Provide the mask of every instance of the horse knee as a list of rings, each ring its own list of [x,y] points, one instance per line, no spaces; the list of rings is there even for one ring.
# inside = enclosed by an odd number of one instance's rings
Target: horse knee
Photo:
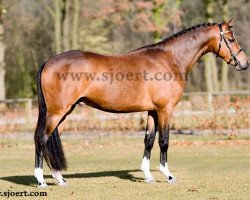
[[[153,148],[155,137],[152,135],[147,136],[149,137],[146,136],[144,140],[145,147],[147,150],[151,150]]]
[[[169,144],[168,140],[159,140],[159,146],[162,152],[163,151],[167,151],[168,149]]]
[[[147,150],[151,150],[153,147],[153,143],[154,142],[150,141],[146,143],[145,142],[145,147]]]

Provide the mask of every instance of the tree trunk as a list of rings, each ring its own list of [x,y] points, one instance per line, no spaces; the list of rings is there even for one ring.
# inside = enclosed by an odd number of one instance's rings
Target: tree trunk
[[[4,100],[6,96],[5,91],[5,64],[4,59],[5,51],[5,47],[3,39],[3,33],[4,29],[2,24],[0,24],[0,100]]]
[[[0,15],[0,100],[4,100],[6,98],[5,89],[5,63],[4,61],[5,53],[6,45],[5,47],[3,36],[4,32],[4,28],[2,18],[2,13]],[[0,12],[2,12],[2,6],[1,3],[2,3],[0,0],[0,8],[1,8]]]
[[[70,28],[69,26],[70,20],[69,7],[70,5],[68,0],[63,0],[62,18],[62,23],[61,23],[63,27],[62,26],[63,36],[63,51],[64,51],[70,50],[71,46],[70,48],[70,30],[69,32]]]
[[[205,74],[207,89],[210,92],[217,91],[219,90],[218,75],[218,70],[216,62],[214,55],[210,54],[206,55],[204,60],[205,68]],[[213,21],[212,18],[214,9],[213,5],[214,1],[212,0],[203,0],[204,3],[206,8],[206,12],[205,15],[208,22],[212,22]]]
[[[214,91],[219,91],[219,82],[218,73],[218,69],[215,57],[213,56],[215,55],[210,54],[209,56],[211,57],[211,61],[212,75],[213,85]]]
[[[61,53],[62,51],[62,30],[61,21],[62,17],[61,8],[61,2],[62,4],[61,0],[54,0],[54,7],[55,11],[54,18],[54,27],[55,43],[55,52],[57,53]]]
[[[72,49],[77,49],[78,47],[78,31],[79,21],[80,9],[80,5],[79,0],[74,0],[74,11],[73,15],[72,30]]]
[[[228,65],[224,62],[222,62],[222,66],[221,79],[221,87],[222,91],[227,91],[229,89],[228,86]],[[228,20],[228,2],[227,0],[223,0],[223,6],[222,4],[223,14],[223,20],[226,21]]]
[[[208,92],[212,92],[214,91],[213,84],[212,79],[211,81],[212,73],[211,67],[210,65],[211,61],[210,57],[211,58],[210,56],[205,56],[203,60],[204,60],[205,70],[205,74],[206,84],[207,90]]]

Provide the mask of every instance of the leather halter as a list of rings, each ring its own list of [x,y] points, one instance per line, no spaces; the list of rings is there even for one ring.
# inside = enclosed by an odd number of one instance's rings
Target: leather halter
[[[223,40],[224,41],[226,45],[230,52],[231,56],[230,60],[226,63],[229,64],[233,61],[235,62],[234,66],[236,67],[238,64],[240,67],[240,63],[238,59],[237,58],[237,57],[241,51],[243,51],[241,48],[235,55],[232,50],[233,49],[231,49],[229,44],[225,36],[225,32],[224,34],[222,27],[222,24],[219,24],[220,34],[221,37],[220,38],[219,48],[217,53],[216,55],[216,59],[219,55],[220,50],[221,48]]]

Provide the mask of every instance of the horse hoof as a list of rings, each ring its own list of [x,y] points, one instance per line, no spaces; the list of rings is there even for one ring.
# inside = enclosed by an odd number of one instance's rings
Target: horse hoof
[[[43,183],[39,182],[37,187],[40,188],[45,188],[49,185],[46,184],[46,182],[41,182]]]
[[[65,181],[66,182],[61,182],[57,185],[65,187],[68,186],[67,182]]]
[[[156,182],[154,178],[152,177],[145,179],[145,182],[151,184]]]
[[[172,176],[168,176],[170,177],[167,179],[167,182],[171,184],[175,184],[177,181],[178,180],[174,177]]]

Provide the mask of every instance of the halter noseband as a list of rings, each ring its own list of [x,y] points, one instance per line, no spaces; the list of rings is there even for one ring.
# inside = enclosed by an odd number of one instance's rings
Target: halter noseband
[[[222,28],[222,24],[219,24],[220,34],[221,37],[220,38],[219,48],[217,53],[216,55],[216,59],[219,55],[219,53],[222,45],[223,39],[225,43],[230,52],[231,56],[230,60],[226,63],[229,64],[233,61],[235,61],[235,65],[233,66],[235,66],[239,65],[240,67],[240,63],[237,58],[237,57],[241,51],[244,51],[241,49],[236,53],[238,54],[234,54],[227,40],[226,41],[225,33],[224,33]]]

